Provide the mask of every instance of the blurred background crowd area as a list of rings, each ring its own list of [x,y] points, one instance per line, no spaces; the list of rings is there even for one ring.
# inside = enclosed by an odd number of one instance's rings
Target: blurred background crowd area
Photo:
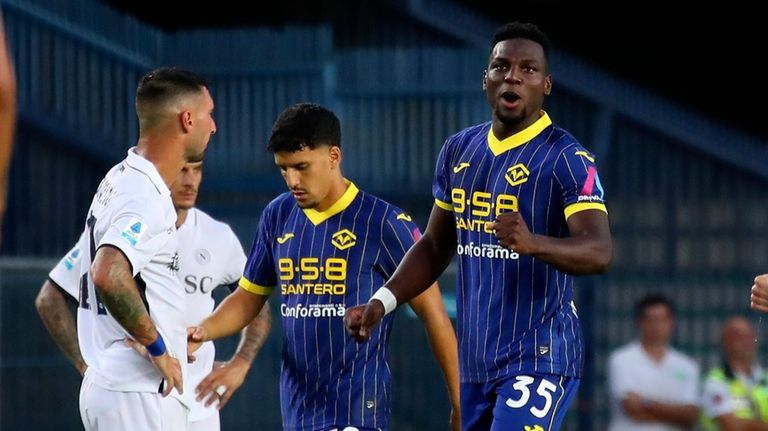
[[[694,22],[683,16],[659,26],[649,20],[625,29],[646,42],[611,48],[625,36],[620,15],[611,20],[579,19],[571,8],[552,2],[536,2],[520,9],[494,7],[491,2],[411,1],[407,0],[288,2],[255,14],[212,3],[198,5],[195,12],[163,12],[148,2],[81,0],[0,0],[17,73],[19,114],[0,261],[0,430],[77,430],[79,377],[49,338],[34,309],[34,298],[48,271],[76,240],[98,181],[138,138],[133,106],[136,82],[146,71],[161,65],[181,65],[211,79],[218,131],[209,148],[198,207],[232,226],[247,250],[264,204],[286,188],[265,145],[273,120],[286,105],[301,101],[319,102],[335,110],[342,122],[345,175],[360,187],[405,208],[423,228],[432,205],[431,182],[436,156],[446,136],[490,117],[481,86],[490,36],[498,25],[511,19],[535,22],[550,36],[555,48],[549,61],[555,89],[544,105],[550,116],[597,156],[614,236],[614,262],[608,275],[577,280],[577,302],[587,344],[585,375],[565,430],[603,430],[607,422],[606,362],[610,351],[636,337],[631,307],[648,292],[664,293],[678,305],[673,345],[697,360],[703,369],[719,364],[719,331],[724,320],[735,313],[751,318],[763,338],[763,323],[748,311],[748,292],[754,275],[768,270],[768,203],[766,199],[768,134],[754,107],[766,90],[750,82],[753,40],[746,11],[742,21]],[[449,413],[440,378],[419,322],[403,310],[392,336],[395,406],[392,430],[443,430]],[[245,429],[257,421],[265,430],[280,429],[278,386],[280,327],[279,320],[244,385],[222,413],[223,429]],[[441,280],[449,310],[454,310],[452,269]],[[219,355],[228,357],[235,341],[220,343]],[[680,61],[703,60],[683,70]],[[764,358],[764,343],[759,340],[759,358]]]

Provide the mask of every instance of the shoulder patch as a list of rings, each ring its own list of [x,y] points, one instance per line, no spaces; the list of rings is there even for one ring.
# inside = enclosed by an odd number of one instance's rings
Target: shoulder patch
[[[140,220],[136,218],[131,218],[121,233],[121,237],[125,239],[132,247],[136,246],[143,235],[148,229],[147,225]]]

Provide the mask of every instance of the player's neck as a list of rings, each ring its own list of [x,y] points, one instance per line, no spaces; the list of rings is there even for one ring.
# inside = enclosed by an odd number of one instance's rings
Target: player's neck
[[[526,129],[540,119],[542,110],[538,110],[536,115],[530,115],[516,124],[511,124],[505,123],[500,120],[494,115],[492,125],[493,133],[496,138],[501,141]]]
[[[347,190],[349,186],[349,182],[345,181],[344,177],[340,175],[332,183],[328,193],[326,196],[315,208],[317,211],[322,212],[328,209],[336,203],[344,194]]]
[[[654,361],[659,362],[663,359],[666,353],[668,347],[666,343],[652,342],[647,341],[643,340],[641,343],[643,349]]]
[[[139,138],[136,147],[137,153],[152,163],[155,167],[166,185],[170,187],[175,180],[185,163],[183,151],[183,145],[175,139],[162,139],[153,135]]]
[[[185,222],[189,211],[188,209],[176,209],[177,217],[176,223],[176,227],[177,229],[182,226]]]
[[[752,371],[752,365],[750,362],[742,360],[733,359],[729,361],[729,365],[733,372],[743,374],[751,377]]]

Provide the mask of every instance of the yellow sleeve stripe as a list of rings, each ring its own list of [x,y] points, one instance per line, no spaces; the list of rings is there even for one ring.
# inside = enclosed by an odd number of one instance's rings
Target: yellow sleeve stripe
[[[435,204],[439,207],[445,210],[452,212],[454,211],[453,205],[449,203],[444,202],[438,199],[435,199]]]
[[[274,290],[274,286],[272,287],[267,287],[256,284],[251,282],[244,277],[239,280],[238,286],[251,293],[264,296],[268,296],[272,294]]]
[[[566,207],[564,211],[566,220],[572,215],[578,212],[595,209],[605,212],[607,215],[607,209],[603,203],[587,202],[583,202],[581,203],[576,203]]]

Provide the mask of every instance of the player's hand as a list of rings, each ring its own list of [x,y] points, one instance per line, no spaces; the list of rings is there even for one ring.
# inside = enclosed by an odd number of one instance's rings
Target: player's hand
[[[458,407],[454,407],[451,411],[450,419],[449,424],[451,431],[461,431],[461,419],[460,410]]]
[[[183,382],[181,368],[179,361],[175,358],[171,357],[166,350],[166,352],[159,356],[149,356],[153,364],[159,369],[165,380],[165,386],[163,390],[163,395],[164,397],[169,395],[173,388],[176,388],[180,395],[183,393]]]
[[[751,288],[750,305],[752,309],[763,312],[768,312],[768,273],[755,277],[753,286]]]
[[[487,225],[489,229],[495,230],[495,235],[501,245],[504,247],[512,249],[516,252],[525,255],[530,255],[536,253],[536,237],[530,231],[525,221],[519,211],[501,213],[495,221]]]
[[[188,327],[187,330],[188,337],[187,342],[187,347],[188,363],[193,363],[196,359],[193,354],[206,340],[206,329],[202,326],[195,326],[193,327]]]
[[[345,315],[344,320],[347,331],[349,335],[359,342],[363,342],[368,340],[370,336],[370,331],[380,322],[384,315],[385,311],[383,304],[379,300],[374,300],[365,305],[360,305],[347,309]]]
[[[142,356],[148,359],[150,359],[149,353],[144,345],[135,340],[131,338],[124,338],[124,344],[134,350]]]
[[[647,404],[649,401],[638,394],[630,391],[626,395],[621,404],[627,416],[636,421],[640,422],[644,422],[653,420],[653,416],[651,416],[647,410]]]
[[[251,364],[246,360],[237,355],[232,359],[226,363],[216,362],[212,370],[200,383],[196,388],[197,400],[201,401],[205,400],[205,406],[210,406],[215,400],[219,400],[217,408],[220,410],[226,405],[236,390],[241,387],[250,368]]]

